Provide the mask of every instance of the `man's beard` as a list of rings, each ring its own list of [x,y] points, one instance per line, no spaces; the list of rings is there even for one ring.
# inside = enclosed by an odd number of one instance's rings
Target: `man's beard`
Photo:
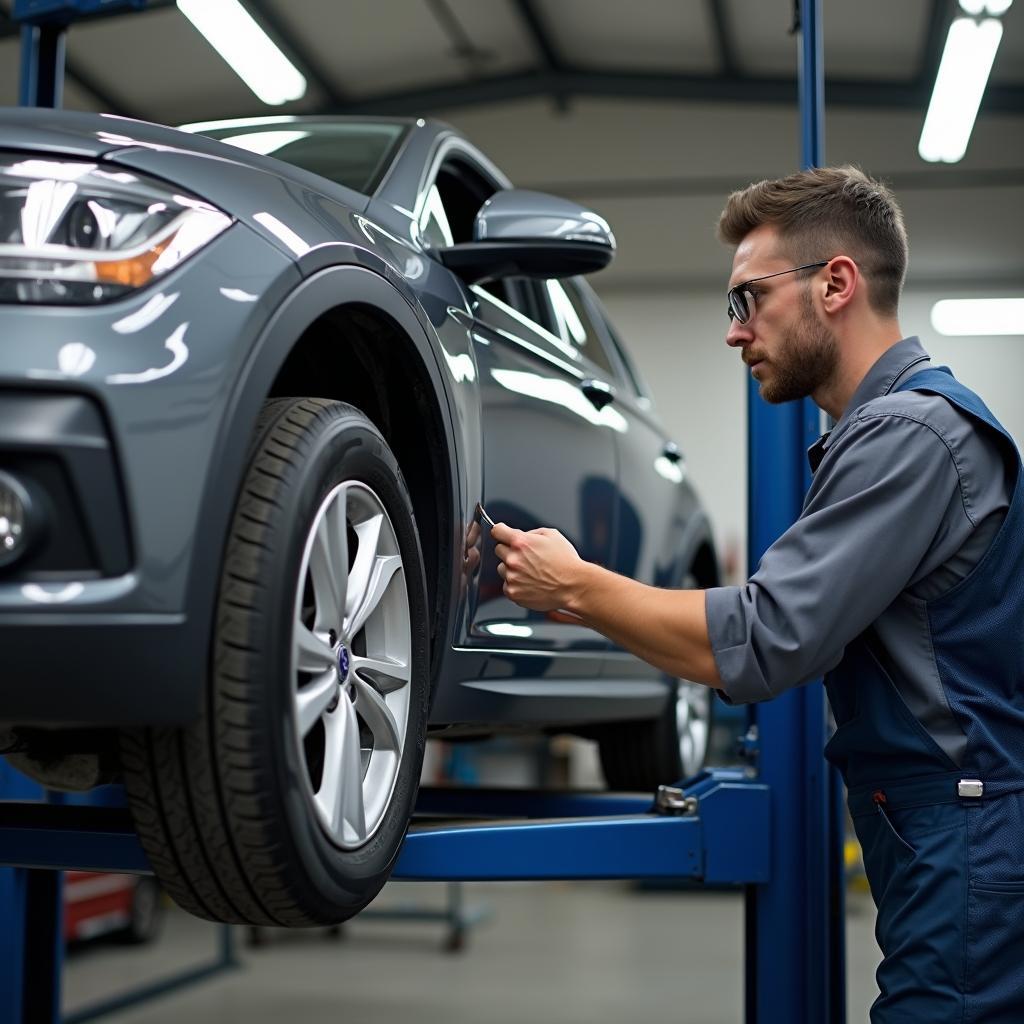
[[[773,405],[808,397],[834,376],[838,360],[838,345],[836,336],[821,323],[815,314],[809,292],[805,290],[802,295],[800,316],[791,333],[780,346],[778,352],[770,361],[772,376],[760,386],[761,398]]]

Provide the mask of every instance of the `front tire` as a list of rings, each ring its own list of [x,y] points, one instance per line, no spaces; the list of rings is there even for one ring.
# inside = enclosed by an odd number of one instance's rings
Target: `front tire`
[[[121,750],[126,786],[140,839],[160,881],[180,906],[201,917],[238,924],[302,926],[333,925],[356,914],[378,893],[391,871],[414,806],[425,741],[429,687],[426,586],[411,503],[394,456],[371,421],[350,405],[318,399],[279,399],[268,402],[258,424],[247,473],[238,500],[223,563],[206,706],[199,722],[186,729],[141,729],[122,732]]]

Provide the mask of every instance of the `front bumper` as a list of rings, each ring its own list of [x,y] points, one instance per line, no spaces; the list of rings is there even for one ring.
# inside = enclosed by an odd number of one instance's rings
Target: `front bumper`
[[[187,721],[198,712],[206,672],[208,617],[220,568],[208,557],[210,536],[227,515],[220,442],[235,409],[239,379],[270,314],[300,278],[292,262],[241,225],[236,225],[158,284],[113,304],[91,307],[0,306],[0,469],[28,476],[43,463],[60,467],[67,489],[50,482],[50,541],[0,573],[0,722],[114,725]],[[217,493],[218,516],[208,516],[212,493]],[[77,531],[80,536],[72,551],[68,538]]]

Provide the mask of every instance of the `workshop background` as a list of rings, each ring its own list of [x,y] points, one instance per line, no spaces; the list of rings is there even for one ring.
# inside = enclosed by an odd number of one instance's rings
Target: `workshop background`
[[[65,107],[122,114],[169,124],[276,113],[418,114],[450,121],[496,162],[517,184],[586,202],[609,220],[619,241],[617,258],[592,280],[651,387],[660,415],[679,444],[711,514],[729,581],[745,577],[747,373],[724,343],[730,252],[715,240],[714,225],[729,190],[797,169],[800,151],[793,0],[245,0],[246,6],[303,72],[309,85],[304,98],[272,109],[256,99],[171,2],[153,0],[148,10],[75,25],[69,32]],[[480,926],[460,937],[458,957],[444,952],[446,921],[357,919],[335,936],[312,933],[246,935],[242,971],[223,974],[116,1016],[122,1022],[346,1020],[546,1021],[739,1021],[742,1016],[742,902],[739,892],[649,891],[621,884],[467,885],[462,889],[393,883],[377,901],[382,907],[443,911],[454,897]],[[1002,15],[1004,34],[965,158],[952,165],[927,163],[917,154],[921,127],[956,0],[824,0],[825,162],[855,164],[892,185],[905,213],[912,251],[900,323],[987,402],[1019,442],[1024,441],[1024,335],[944,337],[932,326],[932,306],[943,298],[1024,297],[1024,1]],[[219,931],[169,908],[160,938],[134,949],[107,943],[78,948],[65,967],[65,1000],[69,1012],[127,986],[218,955]],[[596,783],[596,768],[583,740],[549,749],[510,743],[468,754],[474,776],[489,782],[531,781],[555,761],[576,784]],[[849,1020],[864,1021],[874,993],[873,911],[861,885],[852,884],[848,918]],[[19,45],[9,0],[0,0],[0,106],[18,101]],[[427,772],[447,770],[444,753],[434,753]]]

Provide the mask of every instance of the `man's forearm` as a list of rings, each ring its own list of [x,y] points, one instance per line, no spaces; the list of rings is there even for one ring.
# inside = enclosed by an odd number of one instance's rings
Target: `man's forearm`
[[[567,610],[581,617],[590,626],[639,657],[671,675],[719,688],[721,682],[712,652],[707,628],[704,591],[698,590],[670,590],[654,588],[609,571],[591,563],[584,563],[570,595]]]

